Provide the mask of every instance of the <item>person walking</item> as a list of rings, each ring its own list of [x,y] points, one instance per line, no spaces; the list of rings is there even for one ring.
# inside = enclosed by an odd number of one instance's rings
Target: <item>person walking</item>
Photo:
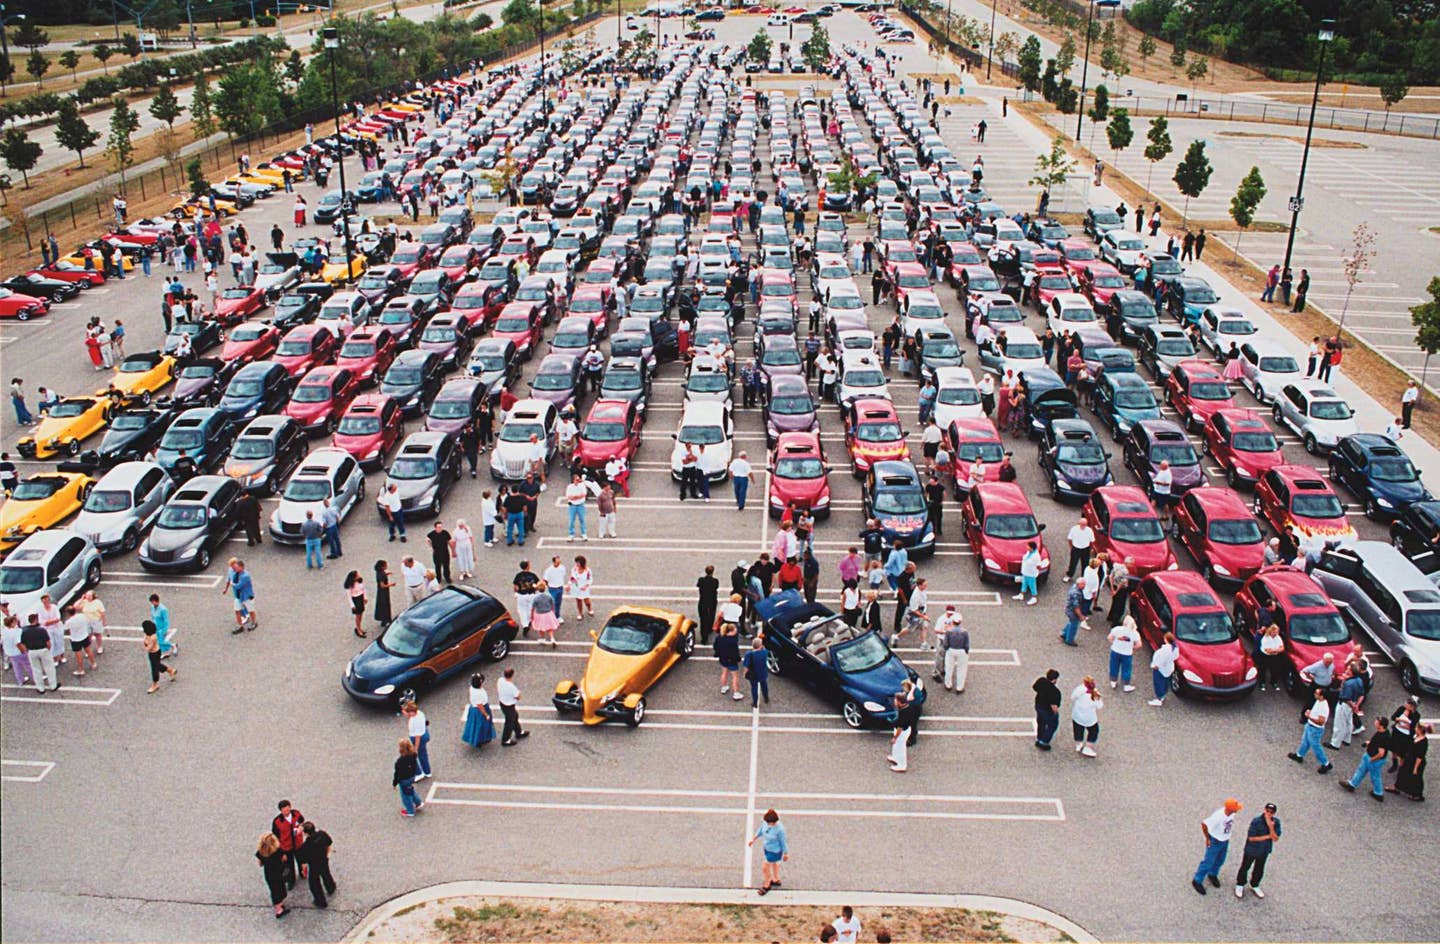
[[[353,629],[355,636],[365,639],[367,634],[363,631],[362,622],[367,602],[365,592],[365,581],[358,571],[352,570],[345,577],[342,585],[349,603],[354,624]]]
[[[1075,751],[1086,757],[1093,758],[1097,756],[1096,746],[1100,733],[1100,725],[1098,713],[1104,706],[1097,686],[1093,677],[1085,676],[1080,685],[1075,688],[1071,696],[1072,712],[1072,731],[1075,742]]]
[[[697,580],[697,618],[701,645],[709,644],[710,638],[716,627],[715,623],[718,606],[719,581],[714,575],[715,570],[714,565],[706,565],[703,575]]]
[[[895,717],[887,760],[893,772],[904,773],[908,771],[908,748],[911,742],[918,713],[917,707],[904,691],[895,693],[893,700]]]
[[[1347,781],[1340,781],[1340,787],[1354,793],[1364,780],[1370,779],[1372,798],[1379,802],[1384,802],[1383,772],[1391,754],[1390,747],[1391,736],[1389,719],[1382,717],[1375,720],[1375,731],[1365,745],[1365,749],[1351,778]]]
[[[749,680],[753,708],[757,708],[762,692],[766,705],[770,701],[768,693],[768,679],[769,673],[768,654],[765,648],[762,635],[757,633],[752,642],[752,648],[744,655],[742,662],[745,678]]]
[[[459,574],[459,579],[464,582],[477,572],[476,559],[477,552],[474,532],[463,519],[457,519],[457,524],[452,536],[451,546],[454,552],[454,565]]]
[[[444,528],[442,520],[433,522],[432,529],[425,535],[431,547],[433,568],[437,579],[443,584],[452,583],[451,556],[454,545],[454,539],[450,532]]]
[[[383,560],[377,560],[374,565],[375,589],[375,604],[373,614],[374,619],[383,627],[387,627],[393,619],[391,592],[394,586],[394,582],[391,577],[388,563]]]
[[[766,895],[773,887],[781,887],[780,864],[789,860],[788,839],[785,828],[780,822],[779,814],[772,807],[763,814],[762,823],[754,835],[747,843],[747,847],[753,847],[757,840],[761,842],[763,855],[762,874],[763,885],[759,889],[759,895]]]
[[[18,425],[25,426],[33,425],[35,421],[26,404],[23,378],[13,377],[10,386],[10,394],[13,408]]]
[[[521,727],[518,711],[518,703],[520,699],[520,690],[514,681],[515,671],[513,667],[508,667],[503,671],[503,676],[497,686],[497,694],[504,720],[500,746],[514,746],[520,739],[527,738],[530,732]]]
[[[1083,588],[1080,583],[1072,584],[1066,595],[1063,612],[1066,622],[1060,635],[1061,640],[1065,645],[1074,647],[1078,645],[1075,641],[1076,635],[1085,618]]]
[[[1394,784],[1390,791],[1414,801],[1420,802],[1424,800],[1424,777],[1429,735],[1434,733],[1434,726],[1428,723],[1417,723],[1409,746],[1397,770]]]
[[[1297,749],[1287,755],[1292,761],[1303,764],[1305,755],[1312,749],[1320,765],[1316,771],[1321,774],[1327,773],[1333,768],[1323,747],[1323,732],[1330,715],[1330,708],[1325,696],[1325,689],[1317,686],[1312,691],[1314,700],[1310,708],[1305,712],[1302,739]]]
[[[1265,895],[1261,887],[1269,857],[1282,834],[1282,828],[1275,803],[1265,803],[1262,814],[1252,819],[1247,830],[1241,864],[1236,877],[1235,893],[1237,898],[1243,898],[1247,881],[1251,890],[1257,898],[1264,899]]]
[[[147,619],[142,621],[143,640],[142,644],[149,663],[151,678],[151,684],[147,690],[147,694],[152,694],[159,690],[159,680],[162,672],[168,675],[172,683],[178,676],[177,669],[165,665],[161,660],[161,653],[156,624],[151,620]]]
[[[289,888],[285,878],[285,855],[281,849],[279,841],[273,833],[265,832],[259,837],[258,846],[255,856],[262,870],[262,874],[269,893],[274,915],[278,919],[282,918],[291,911],[284,903],[288,895]]]
[[[415,748],[419,770],[418,780],[428,779],[433,775],[428,753],[428,746],[430,742],[429,723],[425,714],[414,701],[406,701],[401,707],[401,714],[406,719],[407,733]]]
[[[1331,749],[1338,750],[1343,746],[1349,745],[1363,718],[1362,707],[1366,693],[1366,680],[1361,674],[1351,674],[1341,683],[1337,699],[1329,744]]]
[[[1204,853],[1192,879],[1192,887],[1201,895],[1208,894],[1204,882],[1208,881],[1213,887],[1220,888],[1219,871],[1225,861],[1236,815],[1244,806],[1235,798],[1227,798],[1223,805],[1201,821],[1202,834],[1205,840]]]
[[[1041,569],[1042,558],[1038,548],[1038,542],[1030,541],[1021,561],[1020,580],[1019,592],[1013,596],[1014,601],[1024,600],[1026,605],[1036,605],[1038,601],[1038,579]]]
[[[157,630],[157,638],[162,659],[167,659],[179,654],[178,644],[174,642],[169,610],[161,601],[159,594],[152,593],[149,597],[151,620],[155,623]]]
[[[749,488],[753,484],[754,478],[753,469],[745,451],[741,451],[730,464],[729,469],[732,480],[737,510],[744,511]]]
[[[339,528],[340,520],[339,512],[330,499],[323,499],[320,523],[324,530],[324,538],[328,546],[327,559],[339,559],[343,554]]]
[[[403,817],[412,818],[425,805],[417,795],[414,784],[419,774],[417,754],[414,744],[409,738],[401,738],[398,742],[398,755],[394,763],[394,770],[392,778],[392,786],[397,788],[402,806],[400,813]]]
[[[333,841],[327,832],[318,829],[313,822],[306,821],[302,826],[303,842],[295,853],[308,877],[308,885],[315,907],[323,909],[328,907],[327,895],[334,895],[337,886],[330,869],[329,859]]]
[[[463,742],[477,749],[494,740],[496,734],[488,694],[484,686],[485,676],[477,673],[471,677],[462,738]]]
[[[1276,263],[1268,271],[1264,290],[1260,296],[1260,300],[1265,303],[1273,303],[1274,295],[1279,285],[1280,279],[1280,266]]]
[[[1059,724],[1059,711],[1062,699],[1061,691],[1055,683],[1059,677],[1059,671],[1052,668],[1032,683],[1032,689],[1035,693],[1034,702],[1036,718],[1036,731],[1035,746],[1039,749],[1047,751],[1052,749],[1052,741]]]
[[[1129,693],[1135,690],[1132,680],[1134,652],[1140,641],[1137,624],[1133,617],[1127,615],[1119,625],[1113,627],[1107,636],[1110,643],[1109,666],[1109,683],[1112,690],[1116,688],[1118,682],[1123,684],[1123,691]]]
[[[586,556],[580,555],[574,559],[566,585],[577,609],[577,620],[595,616],[592,597],[594,576],[588,565]],[[557,616],[560,615],[557,607]]]
[[[1152,707],[1161,707],[1170,690],[1178,656],[1178,648],[1173,633],[1166,632],[1162,644],[1154,650],[1151,658],[1152,680],[1155,697],[1146,703]],[[1133,619],[1127,615],[1126,619],[1129,623]]]

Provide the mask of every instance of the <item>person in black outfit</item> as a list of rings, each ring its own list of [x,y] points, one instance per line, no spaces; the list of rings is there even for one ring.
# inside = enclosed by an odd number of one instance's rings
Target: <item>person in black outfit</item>
[[[541,483],[536,480],[533,472],[526,474],[525,478],[515,489],[526,499],[526,535],[538,532],[536,525],[536,518],[538,511],[538,496],[542,489]]]
[[[906,568],[899,575],[896,579],[896,605],[891,636],[898,634],[901,630],[910,599],[914,591],[916,576],[913,567],[907,564]]]
[[[335,893],[337,886],[329,867],[329,856],[333,841],[327,832],[316,829],[313,823],[307,821],[302,828],[306,839],[296,853],[296,857],[308,870],[308,884],[316,908],[328,908],[327,894],[331,895]]]
[[[740,560],[731,572],[730,576],[731,584],[731,593],[745,596],[748,591],[748,576],[747,572],[748,566],[744,560]]]
[[[945,488],[936,474],[932,473],[924,489],[926,497],[929,515],[933,525],[935,538],[939,538],[942,534],[943,505],[945,494]]]
[[[701,644],[708,644],[715,623],[718,601],[719,580],[714,576],[714,565],[706,565],[704,574],[697,582],[698,601],[697,608]]]
[[[1059,710],[1061,703],[1061,693],[1055,683],[1059,677],[1058,671],[1050,668],[1043,677],[1036,679],[1032,686],[1035,696],[1034,700],[1037,730],[1035,744],[1037,748],[1047,751],[1051,749],[1051,742],[1059,725]]]
[[[475,479],[477,475],[479,450],[480,442],[476,419],[472,419],[461,431],[459,437],[459,443],[464,457],[469,466],[471,479]]]
[[[865,602],[862,606],[860,624],[867,630],[883,637],[883,609],[876,591],[867,591]]]
[[[259,499],[253,494],[247,491],[243,493],[236,503],[236,514],[245,532],[248,547],[263,543],[260,518],[261,510]]]
[[[769,596],[772,592],[773,580],[779,569],[778,565],[772,561],[768,552],[762,552],[757,560],[752,564],[747,573],[747,578],[754,578],[760,582],[764,596]]]
[[[276,918],[281,918],[291,910],[284,904],[289,888],[286,881],[285,872],[286,857],[273,833],[267,832],[260,836],[259,846],[255,855],[262,870]]]
[[[452,538],[451,534],[443,526],[443,522],[437,521],[426,535],[432,549],[432,560],[434,565],[436,578],[443,584],[453,583],[450,567],[451,556],[450,549]]]
[[[867,522],[867,527],[856,535],[863,541],[863,548],[867,561],[874,560],[881,560],[884,553],[884,533],[876,520],[872,519]]]
[[[479,447],[488,448],[492,441],[494,424],[492,407],[488,399],[484,399],[477,407],[472,423],[474,427]]]

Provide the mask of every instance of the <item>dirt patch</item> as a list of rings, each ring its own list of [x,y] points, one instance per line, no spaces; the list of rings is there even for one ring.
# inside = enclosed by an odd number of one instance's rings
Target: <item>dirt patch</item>
[[[820,930],[838,916],[838,908],[811,906],[600,902],[553,899],[467,898],[428,903],[395,915],[373,931],[368,939],[382,941],[439,940],[449,942],[566,942],[580,940],[599,942],[698,942],[724,940],[781,941],[817,940]],[[887,930],[896,941],[1064,941],[1070,938],[1050,926],[993,912],[960,909],[879,907],[857,909],[864,939],[873,940],[876,931]]]
[[[1303,136],[1280,135],[1255,132],[1229,131],[1219,131],[1216,136],[1225,137],[1250,138],[1261,138],[1283,140],[1304,144],[1305,140]],[[1320,137],[1311,139],[1311,148],[1352,149],[1367,149],[1368,145],[1356,141],[1333,139]]]

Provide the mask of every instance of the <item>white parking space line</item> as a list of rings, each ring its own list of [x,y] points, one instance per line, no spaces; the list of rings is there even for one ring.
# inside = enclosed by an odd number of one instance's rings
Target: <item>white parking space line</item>
[[[754,822],[758,773],[759,725],[760,715],[758,710],[752,710],[747,793],[745,799],[746,819],[742,836],[743,864],[743,885],[748,888],[753,883],[753,857],[750,851],[750,840],[755,832]]]
[[[59,691],[52,691],[42,695],[32,686],[23,686],[8,684],[0,685],[0,690],[30,693],[26,695],[0,694],[0,702],[21,702],[75,706],[96,706],[105,707],[113,704],[122,692],[120,689],[72,686],[64,683]],[[72,697],[78,693],[83,697]]]
[[[56,763],[52,762],[0,759],[0,781],[30,783],[40,783],[55,768]]]
[[[221,585],[226,579],[222,576],[213,576],[206,574],[152,574],[144,572],[118,571],[106,571],[103,577],[104,584],[112,586],[153,586],[184,589],[213,589]]]

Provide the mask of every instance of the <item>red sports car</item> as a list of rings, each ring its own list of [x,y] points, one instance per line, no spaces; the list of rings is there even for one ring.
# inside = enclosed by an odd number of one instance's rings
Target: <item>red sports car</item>
[[[1237,629],[1252,640],[1252,650],[1258,646],[1258,635],[1263,632],[1261,606],[1269,611],[1285,643],[1285,654],[1290,664],[1285,684],[1288,691],[1294,693],[1300,686],[1300,672],[1321,659],[1327,651],[1333,655],[1336,665],[1344,665],[1352,647],[1350,633],[1342,616],[1323,588],[1310,575],[1285,565],[1273,565],[1252,576],[1235,595],[1234,618]]]
[[[1189,490],[1177,504],[1174,514],[1173,529],[1178,542],[1187,549],[1200,566],[1202,576],[1214,586],[1235,587],[1257,572],[1264,564],[1265,539],[1246,502],[1233,489],[1217,487],[1203,487]]]
[[[1181,424],[1188,429],[1201,430],[1211,415],[1220,410],[1234,408],[1233,394],[1227,382],[1211,363],[1193,358],[1176,363],[1167,381],[1164,390],[1165,399],[1178,413]]]
[[[1250,693],[1257,683],[1258,673],[1249,654],[1240,640],[1230,616],[1213,590],[1198,573],[1186,571],[1152,573],[1143,579],[1131,597],[1131,603],[1142,637],[1152,649],[1162,644],[1165,632],[1174,633],[1178,654],[1172,682],[1177,693],[1214,698],[1237,698]]]
[[[788,505],[798,509],[810,509],[816,518],[829,517],[831,494],[828,478],[829,469],[818,432],[787,432],[780,435],[770,457],[770,467],[768,503],[770,516],[778,520]]]
[[[887,398],[869,397],[855,399],[842,408],[845,424],[845,441],[852,460],[852,473],[857,477],[863,476],[875,462],[891,460],[909,460],[910,453],[903,428],[893,403]]]
[[[538,303],[526,302],[511,302],[504,307],[494,323],[493,336],[514,341],[519,359],[528,360],[539,345],[543,337],[542,324],[542,308]]]
[[[0,288],[0,318],[15,318],[22,321],[27,320],[32,317],[46,314],[50,308],[50,304],[48,300],[14,292],[8,289]]]
[[[1245,409],[1220,409],[1211,414],[1205,424],[1202,447],[1225,473],[1227,483],[1233,488],[1238,488],[1242,483],[1253,486],[1264,473],[1285,462],[1281,446],[1259,412]]]
[[[259,322],[250,322],[237,325],[229,333],[219,355],[222,361],[243,364],[270,357],[276,350],[281,338],[281,332],[273,326]]]
[[[344,342],[336,358],[336,365],[352,370],[362,386],[372,385],[386,371],[398,353],[398,347],[394,333],[386,331],[366,329],[352,333]]]
[[[1021,570],[1021,563],[1031,544],[1035,544],[1040,554],[1040,581],[1048,577],[1050,561],[1041,531],[1027,497],[1016,482],[986,482],[972,489],[961,505],[965,536],[975,557],[982,582],[992,580],[1007,584],[1017,584]]]
[[[1346,514],[1344,505],[1336,495],[1330,485],[1314,467],[1301,465],[1279,465],[1262,474],[1256,485],[1253,506],[1255,514],[1267,522],[1279,533],[1283,533],[1286,527],[1293,527],[1302,540],[1311,539],[1327,541],[1354,541],[1358,535]]]
[[[366,469],[377,468],[384,464],[385,457],[404,436],[403,411],[395,398],[380,394],[369,394],[355,398],[342,415],[333,438],[333,445],[348,452]]]
[[[106,279],[104,274],[97,270],[87,270],[82,266],[63,261],[35,270],[35,274],[48,278],[80,283],[91,286],[103,284]]]
[[[312,368],[329,361],[339,348],[339,337],[325,326],[309,324],[294,327],[282,337],[272,359],[284,366],[291,377],[296,378],[302,376]]]
[[[223,326],[234,325],[263,310],[266,304],[265,290],[251,286],[238,286],[221,290],[216,304],[214,317]]]
[[[601,472],[612,458],[621,457],[631,462],[640,446],[645,414],[636,401],[608,399],[594,401],[579,432],[572,462],[574,467],[594,472]]]
[[[1144,576],[1153,572],[1177,569],[1178,565],[1158,516],[1143,490],[1136,486],[1110,485],[1100,487],[1093,492],[1083,508],[1083,514],[1095,533],[1094,553],[1106,552],[1111,560],[1122,561],[1128,557],[1134,557],[1134,566],[1129,569],[1132,575]]]
[[[340,419],[358,393],[359,385],[356,375],[348,368],[327,365],[313,368],[300,382],[285,409],[285,415],[294,419],[309,433],[333,433]]]

